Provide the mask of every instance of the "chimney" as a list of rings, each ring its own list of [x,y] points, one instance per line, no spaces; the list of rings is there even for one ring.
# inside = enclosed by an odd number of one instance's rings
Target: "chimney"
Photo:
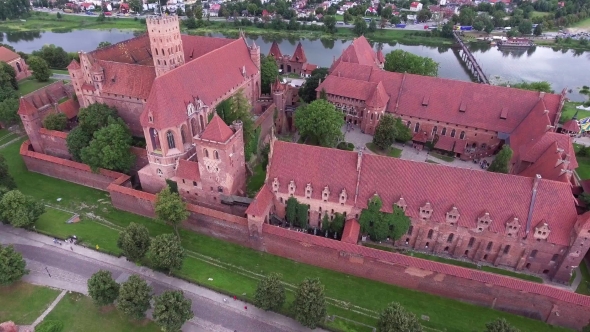
[[[547,125],[546,127],[546,131],[549,131],[554,129],[555,127],[551,125]]]
[[[357,166],[357,171],[360,171],[362,162],[362,159],[363,151],[361,150],[358,151]]]
[[[530,231],[532,222],[532,217],[536,200],[538,186],[540,182],[541,178],[541,175],[537,174],[534,178],[533,186],[532,191],[531,201],[527,218],[525,234],[525,238],[527,237]]]
[[[539,95],[540,99],[543,99],[545,94],[546,93],[541,91]]]

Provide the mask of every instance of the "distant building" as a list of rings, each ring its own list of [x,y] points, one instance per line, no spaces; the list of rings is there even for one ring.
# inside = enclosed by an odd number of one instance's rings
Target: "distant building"
[[[268,56],[273,57],[276,61],[280,71],[284,74],[294,73],[299,75],[302,77],[309,77],[312,71],[317,68],[317,65],[311,64],[308,63],[302,44],[298,43],[294,53],[292,56],[287,55],[283,55],[278,45],[275,40],[271,46]]]
[[[32,75],[24,59],[22,59],[20,55],[7,48],[3,46],[0,46],[0,61],[5,62],[14,68],[16,75],[16,80],[21,80]]]
[[[412,2],[410,5],[410,11],[417,12],[423,9],[423,4],[419,2]]]

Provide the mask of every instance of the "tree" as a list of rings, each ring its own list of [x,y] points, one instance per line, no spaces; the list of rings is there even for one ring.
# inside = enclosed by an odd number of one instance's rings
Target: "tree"
[[[437,76],[438,72],[439,64],[430,58],[426,57],[422,57],[399,49],[391,52],[386,55],[384,69],[388,71],[415,74],[427,76]]]
[[[392,239],[397,240],[401,238],[405,234],[406,234],[411,224],[410,218],[406,216],[403,210],[399,206],[393,205],[393,211],[391,214],[385,213],[384,215],[386,223],[389,227],[389,235]]]
[[[13,178],[9,173],[8,164],[7,166],[6,160],[4,156],[0,155],[0,188],[5,188],[9,190],[15,189],[16,188],[16,184]],[[1,195],[0,198],[1,200]]]
[[[459,16],[459,23],[462,25],[468,26],[472,25],[474,20],[476,16],[476,12],[471,8],[467,6],[461,9]]]
[[[82,161],[81,155],[82,149],[89,145],[93,138],[93,134],[100,129],[109,125],[109,118],[115,119],[118,118],[116,109],[112,108],[105,104],[96,103],[84,108],[80,109],[78,116],[78,126],[69,133],[66,139],[66,145],[68,146],[68,150],[73,159],[78,162]]]
[[[327,33],[333,34],[337,32],[336,24],[336,20],[335,16],[331,15],[328,15],[323,18],[324,27]]]
[[[0,285],[10,284],[21,279],[24,275],[28,274],[28,270],[26,270],[26,263],[21,254],[14,250],[14,248],[12,245],[6,246],[0,245]]]
[[[308,217],[309,205],[299,203],[297,206],[296,210],[297,216],[297,225],[303,229],[307,229],[308,225]]]
[[[142,1],[138,0],[129,0],[128,2],[131,10],[135,12],[140,12],[143,10]]]
[[[324,292],[324,287],[318,278],[306,278],[298,287],[295,300],[293,304],[293,308],[296,320],[302,324],[302,325],[313,329],[324,319],[327,313],[326,306],[326,302]]]
[[[156,196],[155,211],[157,219],[170,225],[174,228],[176,235],[180,241],[180,237],[177,228],[182,222],[188,218],[189,214],[186,209],[186,205],[182,200],[178,193],[172,193],[169,186],[165,186]]]
[[[154,302],[153,320],[166,332],[175,332],[180,330],[183,324],[194,316],[191,306],[192,306],[192,302],[184,296],[183,292],[179,290],[174,291],[165,291],[159,296],[155,297]]]
[[[66,143],[69,152],[73,160],[77,161],[81,161],[81,152],[83,148],[87,147],[92,139],[92,134],[88,134],[87,132],[83,130],[81,126],[79,125],[69,132],[66,138]]]
[[[543,32],[542,28],[542,24],[537,24],[535,28],[534,29],[533,34],[536,36],[541,36]]]
[[[35,79],[41,82],[45,82],[49,80],[51,73],[48,66],[46,61],[40,57],[34,56],[30,56],[27,62],[30,68],[33,72]]]
[[[335,213],[334,218],[330,223],[330,225],[329,229],[333,232],[340,234],[342,234],[342,232],[344,228],[345,219],[344,215],[339,213]]]
[[[354,19],[354,26],[353,30],[356,35],[359,36],[363,35],[367,30],[367,26],[366,22],[362,17],[358,16]]]
[[[158,268],[168,270],[170,274],[173,269],[181,269],[185,253],[180,243],[180,239],[172,234],[163,234],[155,237],[150,246],[150,257],[153,264]]]
[[[530,35],[532,32],[532,24],[530,20],[523,20],[518,26],[518,30],[521,34],[526,35]]]
[[[502,86],[507,86],[509,85],[510,87],[519,89],[535,91],[550,93],[554,92],[552,88],[551,87],[551,83],[550,83],[546,81],[537,81],[535,82],[522,82],[518,83],[502,84]]]
[[[316,90],[319,84],[319,82],[324,80],[328,74],[328,68],[321,67],[312,71],[311,76],[305,80],[305,82],[299,90],[299,95],[306,103],[310,103],[316,99],[317,95]]]
[[[411,130],[406,125],[405,126],[401,120],[402,119],[397,117],[395,127],[396,125],[396,130],[397,134],[395,140],[399,142],[404,143],[410,141],[413,137]]]
[[[32,226],[45,211],[44,205],[35,201],[31,196],[26,196],[17,190],[12,190],[3,195],[0,201],[0,220],[10,223],[12,226],[17,227],[24,228]]]
[[[117,309],[121,311],[128,316],[135,319],[140,319],[145,317],[145,313],[150,306],[150,301],[152,297],[152,289],[148,285],[145,280],[141,279],[138,275],[131,275],[126,282],[122,283],[120,287],[116,305]]]
[[[272,272],[259,281],[255,294],[254,303],[256,306],[266,311],[280,309],[286,300],[285,288],[281,281],[282,276],[281,274]]]
[[[485,332],[519,332],[521,331],[517,329],[509,324],[506,320],[502,318],[488,323],[486,323],[486,328]]]
[[[380,314],[377,324],[377,332],[419,332],[423,331],[421,324],[413,313],[408,312],[398,303],[392,302]]]
[[[68,66],[72,59],[65,50],[61,47],[56,46],[52,44],[48,44],[50,45],[45,45],[39,50],[31,52],[33,56],[37,56],[45,60],[48,66],[52,68],[57,68],[64,69]],[[26,61],[29,63],[29,60]]]
[[[107,41],[103,41],[99,43],[97,49],[105,48],[110,46],[113,44]]]
[[[151,239],[150,238],[149,232],[145,226],[131,222],[127,228],[120,233],[117,242],[118,249],[119,247],[127,259],[133,261],[137,261],[144,257],[150,246]]]
[[[453,26],[452,22],[448,22],[444,24],[442,28],[442,34],[441,32],[442,37],[448,38],[452,38],[453,36]]]
[[[396,24],[400,24],[401,22],[401,18],[398,16],[392,16],[390,20],[390,23],[395,25]]]
[[[14,92],[13,90],[4,89],[0,88],[0,101],[2,98],[2,92],[8,92],[9,96],[4,96],[5,98],[0,104],[0,120],[4,125],[9,126],[20,122],[20,118],[17,113],[19,106],[19,100],[15,97],[12,96]]]
[[[93,138],[88,146],[83,148],[80,154],[82,162],[90,166],[93,172],[98,172],[100,168],[123,172],[125,173],[129,171],[135,162],[135,154],[129,153],[132,143],[132,136],[127,126],[122,119],[113,120],[111,117],[109,125],[100,129],[93,134]]]
[[[346,25],[347,24],[352,21],[353,21],[354,18],[353,17],[347,10],[345,13],[344,11],[343,17],[343,21]]]
[[[0,19],[1,21],[27,17],[29,15],[30,3],[29,1],[15,0],[0,1]]]
[[[334,105],[323,99],[319,99],[314,101],[308,105],[299,107],[295,113],[295,124],[299,131],[301,136],[321,146],[330,147],[334,147],[342,137],[341,127],[345,124],[341,114],[335,109]]]
[[[396,122],[395,118],[389,114],[385,114],[379,122],[375,130],[375,134],[373,137],[373,143],[382,150],[388,149],[393,143],[397,135],[397,131]]]
[[[256,148],[258,143],[255,136],[255,129],[254,122],[252,119],[252,115],[251,111],[252,107],[249,101],[244,95],[243,90],[239,90],[238,92],[228,99],[230,112],[225,112],[221,114],[217,113],[224,121],[227,125],[231,125],[234,121],[238,120],[242,122],[246,161],[250,159],[253,153],[256,153]]]
[[[68,122],[67,116],[63,113],[52,113],[47,116],[43,121],[43,127],[49,130],[63,131],[67,126],[67,120]]]
[[[278,67],[275,60],[272,56],[268,56],[261,55],[261,92],[267,94],[271,92],[271,85],[276,79],[279,75]]]
[[[0,62],[0,70],[3,74],[7,74],[9,76],[5,76],[1,79],[3,87],[9,81],[12,88],[12,89],[17,90],[18,88],[18,82],[16,78],[16,72],[14,68],[12,66],[5,62]]]
[[[510,161],[512,157],[513,152],[508,145],[504,145],[501,151],[497,154],[495,158],[489,166],[488,171],[492,172],[509,174],[510,170]]]
[[[417,15],[417,17],[416,17],[418,22],[425,22],[429,20],[432,16],[432,14],[430,10],[426,8],[421,10],[420,10]]]
[[[401,209],[395,205],[392,207],[393,213],[389,213],[381,212],[382,202],[380,198],[376,195],[369,200],[367,208],[362,210],[359,220],[361,227],[361,233],[368,234],[373,241],[382,241],[389,237],[395,240],[400,238],[404,234],[406,233],[410,225],[410,220]]]
[[[393,14],[393,10],[391,6],[387,6],[389,7],[385,7],[381,12],[380,16],[386,20],[390,20],[392,18]]]
[[[375,32],[377,29],[377,25],[375,19],[371,19],[371,20],[368,27],[368,31],[371,32]]]
[[[296,198],[292,197],[290,197],[286,202],[286,216],[285,214],[286,219],[289,223],[294,224],[296,223],[297,213],[297,208],[299,204]]]
[[[119,295],[119,291],[120,285],[113,279],[110,271],[104,270],[100,270],[93,274],[87,283],[89,296],[92,298],[94,303],[98,306],[104,306],[112,304],[116,300]]]

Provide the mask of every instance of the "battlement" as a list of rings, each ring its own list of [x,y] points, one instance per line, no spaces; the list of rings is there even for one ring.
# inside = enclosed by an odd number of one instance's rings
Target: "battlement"
[[[146,18],[146,22],[148,25],[164,25],[171,24],[178,25],[178,17],[174,15],[170,16],[151,15]]]

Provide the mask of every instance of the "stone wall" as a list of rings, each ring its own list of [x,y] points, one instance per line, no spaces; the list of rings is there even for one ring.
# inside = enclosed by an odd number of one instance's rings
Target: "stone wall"
[[[274,114],[276,111],[276,106],[273,104],[268,107],[264,113],[263,113],[256,119],[255,126],[260,129],[259,140],[258,144],[259,148],[263,147],[266,143],[270,142],[270,137],[272,128],[274,125]]]
[[[40,138],[43,142],[42,143],[46,154],[57,157],[65,159],[71,159],[71,156],[69,152],[67,147],[66,140],[68,134],[64,132],[49,130],[44,128],[40,128],[39,131]]]

